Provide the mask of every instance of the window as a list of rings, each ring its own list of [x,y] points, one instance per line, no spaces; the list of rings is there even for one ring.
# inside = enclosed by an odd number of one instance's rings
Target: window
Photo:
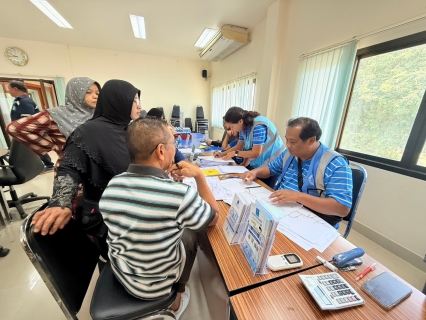
[[[222,118],[230,107],[237,106],[249,111],[254,110],[254,102],[256,82],[256,75],[253,73],[214,87],[212,88],[212,126],[214,126],[222,128]]]
[[[391,171],[426,180],[426,147],[425,143],[426,131],[426,97],[425,93],[426,85],[426,32],[416,34],[359,50],[358,49],[355,70],[355,76],[353,80],[337,151],[345,155],[348,159]]]

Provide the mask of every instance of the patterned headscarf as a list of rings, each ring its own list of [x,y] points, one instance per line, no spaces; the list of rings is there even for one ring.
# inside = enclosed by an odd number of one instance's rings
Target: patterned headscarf
[[[86,77],[78,77],[76,78],[72,78],[68,83],[66,89],[66,95],[65,105],[55,108],[47,109],[50,115],[56,123],[60,131],[66,138],[80,125],[92,118],[95,108],[92,108],[84,101],[85,95],[88,89],[92,84],[96,84],[100,91],[101,87],[96,81]]]

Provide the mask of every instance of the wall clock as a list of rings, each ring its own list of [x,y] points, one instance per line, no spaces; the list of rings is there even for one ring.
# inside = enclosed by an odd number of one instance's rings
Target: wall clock
[[[28,62],[28,57],[27,53],[23,50],[19,48],[15,47],[9,47],[5,49],[4,54],[7,60],[11,63],[18,66],[25,66]]]

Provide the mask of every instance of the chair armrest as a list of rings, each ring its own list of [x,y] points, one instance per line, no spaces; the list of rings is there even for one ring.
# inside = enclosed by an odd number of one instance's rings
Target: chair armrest
[[[12,168],[15,166],[9,165],[0,165],[0,168]]]

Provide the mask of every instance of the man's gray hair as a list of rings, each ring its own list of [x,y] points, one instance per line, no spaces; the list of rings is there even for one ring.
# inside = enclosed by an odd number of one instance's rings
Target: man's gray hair
[[[165,143],[168,135],[169,130],[165,123],[159,119],[153,118],[139,118],[131,123],[128,127],[127,131],[127,145],[132,162],[134,162],[136,159],[144,161],[149,159],[152,154],[160,143]]]

